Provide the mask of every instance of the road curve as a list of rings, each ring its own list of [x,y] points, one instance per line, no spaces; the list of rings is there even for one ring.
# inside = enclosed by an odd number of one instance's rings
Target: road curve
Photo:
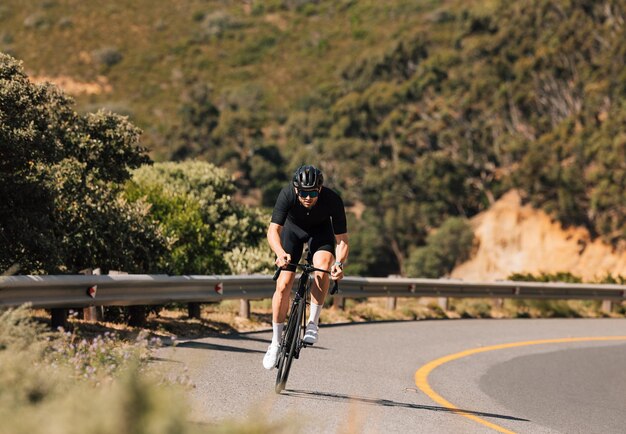
[[[463,433],[511,432],[530,433],[585,432],[619,433],[626,424],[626,376],[622,367],[626,357],[626,319],[581,319],[503,320],[487,319],[367,323],[321,327],[319,344],[303,350],[301,358],[294,363],[286,391],[279,395],[274,394],[275,371],[263,370],[261,360],[271,337],[270,331],[213,337],[181,342],[176,348],[162,348],[157,355],[161,366],[173,376],[184,375],[195,385],[189,392],[192,420],[212,424],[229,419],[287,423],[305,433],[336,432],[383,433],[390,432]],[[589,340],[597,337],[610,340]]]

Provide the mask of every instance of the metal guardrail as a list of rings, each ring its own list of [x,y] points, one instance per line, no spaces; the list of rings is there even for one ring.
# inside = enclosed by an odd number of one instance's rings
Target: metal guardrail
[[[274,292],[275,284],[268,275],[223,276],[113,275],[49,275],[45,276],[18,276],[0,277],[0,307],[15,307],[29,302],[34,308],[74,308],[113,305],[122,306],[164,304],[175,302],[210,302],[228,299],[241,299],[248,300],[270,298]],[[626,286],[613,284],[582,284],[519,282],[506,281],[490,283],[480,283],[449,279],[379,278],[361,277],[346,277],[340,283],[338,296],[348,298],[381,297],[514,298],[525,299],[594,299],[620,301],[626,299]]]

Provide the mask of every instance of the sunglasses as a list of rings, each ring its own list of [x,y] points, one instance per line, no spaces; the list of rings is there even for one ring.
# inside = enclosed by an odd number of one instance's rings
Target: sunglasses
[[[315,190],[311,191],[305,191],[299,190],[298,193],[299,196],[303,198],[305,198],[309,197],[314,198],[318,197],[319,193],[319,192]]]

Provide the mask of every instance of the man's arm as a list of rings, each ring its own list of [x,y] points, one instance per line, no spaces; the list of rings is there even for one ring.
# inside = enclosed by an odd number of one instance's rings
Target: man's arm
[[[337,262],[343,263],[347,260],[349,251],[348,240],[348,233],[342,234],[335,234],[336,241],[335,256]],[[339,280],[343,278],[343,267],[336,263],[331,267],[331,276],[333,280]]]
[[[271,248],[277,256],[275,263],[277,266],[283,268],[291,262],[291,255],[285,252],[280,239],[280,235],[283,228],[284,227],[276,223],[270,223],[268,230],[267,235],[268,242]]]

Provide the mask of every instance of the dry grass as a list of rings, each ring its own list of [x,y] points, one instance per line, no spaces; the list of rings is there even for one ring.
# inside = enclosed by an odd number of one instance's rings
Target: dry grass
[[[72,316],[70,323],[73,332],[50,332],[44,323],[49,321],[45,311],[21,309],[0,310],[0,421],[0,434],[86,433],[117,434],[159,434],[176,433],[185,434],[218,433],[260,433],[295,432],[290,421],[271,422],[262,417],[207,426],[190,422],[184,390],[179,385],[167,382],[146,363],[149,359],[149,349],[156,341],[147,335],[168,335],[169,332],[136,329],[109,323],[88,324]]]

